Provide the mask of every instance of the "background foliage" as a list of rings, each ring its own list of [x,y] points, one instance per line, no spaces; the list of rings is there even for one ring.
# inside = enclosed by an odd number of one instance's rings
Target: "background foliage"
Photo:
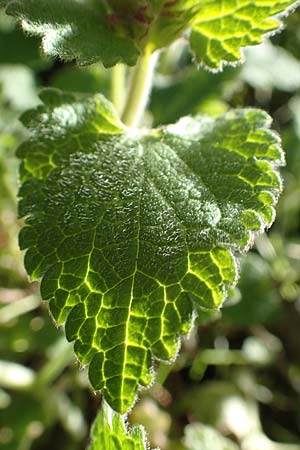
[[[140,401],[129,416],[130,423],[144,423],[152,446],[159,446],[163,450],[271,450],[300,450],[300,333],[300,301],[299,297],[300,269],[300,38],[299,30],[300,15],[298,11],[289,17],[285,31],[261,46],[247,50],[246,64],[238,68],[228,68],[218,75],[211,75],[194,67],[184,42],[180,41],[162,54],[146,123],[157,125],[173,122],[186,114],[199,112],[214,116],[224,112],[230,107],[253,106],[263,108],[274,117],[274,126],[281,134],[288,164],[283,171],[286,186],[278,208],[277,220],[271,231],[257,239],[255,249],[243,261],[240,284],[227,301],[220,315],[200,317],[198,325],[183,345],[182,353],[172,366],[160,366],[156,383],[149,392],[142,392]],[[85,449],[88,441],[87,433],[101,400],[90,391],[85,371],[79,371],[70,346],[48,317],[47,307],[39,300],[37,285],[28,283],[17,241],[19,224],[16,217],[17,163],[13,153],[26,134],[17,119],[21,112],[39,103],[37,93],[40,86],[50,86],[77,92],[100,92],[109,95],[109,72],[96,65],[81,70],[70,63],[64,65],[41,56],[37,40],[23,35],[12,20],[0,15],[0,298],[0,445],[6,450],[45,450],[53,448],[68,450]]]

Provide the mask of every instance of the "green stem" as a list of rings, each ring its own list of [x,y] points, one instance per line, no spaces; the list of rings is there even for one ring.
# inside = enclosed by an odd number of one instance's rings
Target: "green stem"
[[[156,379],[155,381],[160,384],[163,385],[174,367],[174,364],[169,364],[161,362],[158,368],[157,373]]]
[[[152,79],[155,65],[157,58],[157,52],[152,54],[152,49],[148,47],[140,58],[134,70],[131,80],[131,82],[127,97],[126,105],[122,117],[124,124],[130,127],[138,127],[140,121],[147,104],[147,103],[152,86]]]
[[[125,100],[125,66],[121,64],[118,64],[113,67],[112,71],[111,90],[111,99],[113,103],[118,114],[121,115],[124,106]]]

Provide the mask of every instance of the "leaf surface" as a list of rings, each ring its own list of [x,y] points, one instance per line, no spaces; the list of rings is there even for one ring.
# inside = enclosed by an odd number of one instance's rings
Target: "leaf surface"
[[[91,433],[91,443],[87,450],[146,450],[146,439],[144,429],[142,426],[134,426],[130,433],[129,433],[123,418],[112,410],[107,403],[103,402],[101,409],[93,425]]]
[[[278,15],[285,13],[289,7],[297,5],[294,0],[201,0],[179,0],[173,1],[153,0],[146,3],[142,0],[136,0],[125,2],[114,0],[105,3],[98,0],[63,0],[0,0],[0,7],[6,7],[6,12],[20,20],[25,31],[42,36],[43,49],[49,56],[58,56],[65,60],[76,60],[81,66],[101,61],[105,67],[110,67],[120,62],[130,65],[135,64],[139,54],[148,45],[154,50],[169,45],[187,30],[192,28],[190,39],[191,47],[197,63],[209,69],[220,70],[224,65],[233,64],[242,59],[241,48],[261,43],[265,34],[276,31],[281,25]]]
[[[201,2],[202,6],[195,19],[190,39],[192,50],[195,56],[196,62],[209,69],[216,71],[222,69],[223,65],[234,64],[240,61],[242,57],[241,48],[262,43],[264,35],[278,30],[281,25],[279,15],[285,13],[287,8],[297,4],[294,0],[205,0]]]
[[[48,89],[42,96],[43,105],[23,116],[23,121],[31,133],[30,138],[18,149],[18,155],[23,161],[21,171],[20,216],[26,216],[26,225],[20,235],[20,248],[28,248],[25,258],[25,265],[32,279],[43,278],[41,287],[42,297],[50,302],[51,311],[57,323],[64,324],[68,340],[75,340],[75,351],[82,365],[89,364],[89,377],[94,388],[102,390],[107,401],[115,410],[124,413],[133,405],[139,384],[147,387],[153,378],[153,357],[169,361],[178,352],[180,336],[190,331],[195,311],[200,308],[220,308],[228,290],[237,280],[237,255],[249,247],[255,233],[270,225],[274,218],[274,206],[281,188],[281,181],[275,167],[284,163],[278,137],[268,130],[270,119],[264,112],[253,110],[236,110],[216,119],[206,118],[184,118],[175,125],[140,133],[126,130],[116,117],[110,103],[101,96],[79,98]]]
[[[148,45],[154,50],[169,45],[187,30],[192,28],[190,39],[191,47],[197,63],[209,69],[220,70],[224,65],[233,64],[241,60],[243,47],[259,44],[263,41],[263,36],[280,28],[281,24],[278,15],[286,13],[287,9],[298,4],[295,0],[201,0],[178,0],[174,1],[150,0],[146,3],[142,0],[134,0],[126,2],[115,0],[103,3],[99,0],[63,0],[0,0],[0,7],[7,7],[6,12],[20,20],[25,31],[42,36],[43,49],[46,54],[59,57],[65,60],[76,60],[81,66],[101,61],[105,67],[110,67],[120,62],[130,65],[135,64],[139,54]]]
[[[42,44],[44,52],[51,56],[58,56],[65,60],[75,60],[82,65],[90,64],[100,61],[107,67],[113,66],[120,61],[130,65],[135,65],[139,52],[131,39],[115,34],[110,26],[106,13],[100,2],[89,0],[82,2],[75,0],[27,0],[21,0],[11,1],[5,0],[0,2],[0,6],[7,6],[6,12],[21,21],[23,29],[31,34],[41,35],[43,39]]]

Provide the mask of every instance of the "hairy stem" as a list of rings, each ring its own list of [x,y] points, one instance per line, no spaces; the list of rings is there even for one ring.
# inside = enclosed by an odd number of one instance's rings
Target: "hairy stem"
[[[116,110],[119,115],[122,113],[125,101],[125,70],[126,72],[125,66],[121,64],[118,64],[113,67],[112,71],[111,88],[111,100],[114,105]]]
[[[151,48],[146,48],[144,53],[140,58],[133,72],[124,111],[122,117],[124,124],[130,127],[138,127],[144,111],[147,105],[147,103],[152,86],[152,79],[156,61],[157,61],[157,52],[153,54]]]

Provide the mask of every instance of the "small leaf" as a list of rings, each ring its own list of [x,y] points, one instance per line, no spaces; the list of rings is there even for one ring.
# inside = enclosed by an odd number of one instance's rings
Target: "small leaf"
[[[11,1],[5,0],[0,2],[0,6],[7,6],[7,14],[14,16],[21,21],[23,29],[31,34],[41,35],[43,39],[43,51],[50,56],[58,56],[65,60],[75,60],[82,65],[90,64],[100,61],[107,67],[112,66],[121,61],[130,65],[135,64],[139,53],[133,42],[129,39],[116,34],[109,25],[105,11],[99,2],[88,1],[80,2],[73,0],[34,0],[21,0]]]
[[[147,450],[147,446],[144,428],[141,426],[135,426],[129,434],[123,418],[117,413],[116,413],[103,401],[100,413],[98,415],[93,425],[91,433],[91,443],[87,450]]]
[[[194,52],[196,62],[211,70],[218,71],[225,65],[238,63],[242,58],[241,48],[248,46],[262,43],[264,35],[278,30],[281,25],[278,15],[285,13],[287,8],[298,5],[294,0],[213,0],[206,0],[202,3],[202,7],[194,22],[190,39],[192,51]]]
[[[190,330],[195,312],[200,308],[215,309],[220,307],[229,289],[237,280],[237,254],[247,249],[253,240],[253,235],[271,224],[274,218],[274,206],[281,188],[281,181],[275,167],[284,163],[278,137],[268,130],[270,119],[264,112],[253,110],[237,110],[216,118],[184,118],[174,125],[140,134],[127,131],[117,119],[110,104],[101,96],[80,98],[47,89],[41,97],[45,105],[23,115],[23,121],[32,135],[18,150],[18,155],[23,161],[21,170],[20,215],[26,217],[26,225],[20,236],[21,249],[28,248],[25,258],[25,265],[32,279],[43,277],[41,288],[42,297],[49,300],[51,312],[58,323],[64,323],[68,340],[75,340],[75,351],[82,364],[90,364],[89,375],[93,388],[102,390],[107,401],[115,410],[124,413],[132,406],[139,385],[148,386],[153,377],[152,359],[169,360],[175,356],[179,347],[179,337]]]

